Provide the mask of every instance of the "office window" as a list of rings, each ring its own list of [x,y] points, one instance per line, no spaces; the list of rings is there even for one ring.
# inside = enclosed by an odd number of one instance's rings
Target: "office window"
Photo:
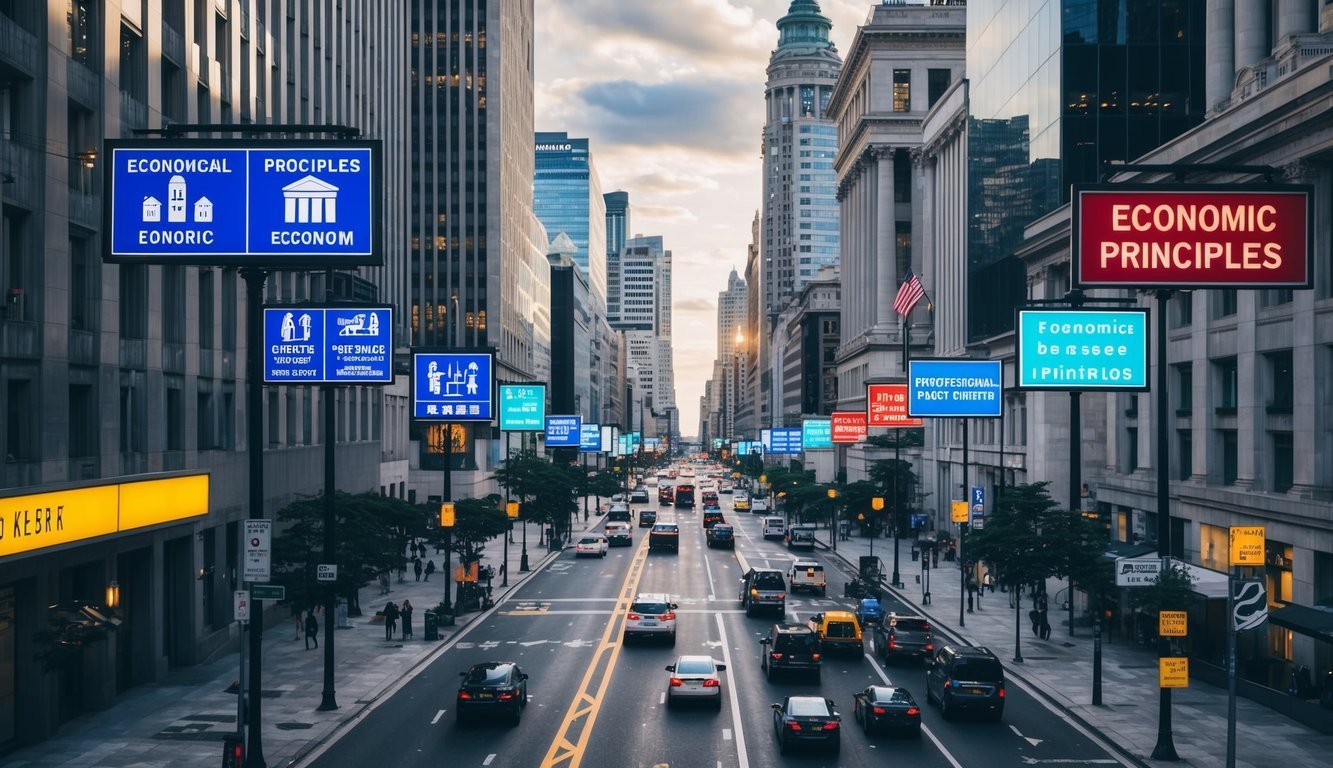
[[[124,453],[143,453],[146,449],[146,408],[145,375],[142,371],[122,370],[120,376],[119,410],[120,424],[120,451]]]
[[[1175,393],[1176,411],[1178,415],[1188,414],[1192,411],[1193,383],[1192,363],[1184,363],[1173,366],[1177,386]]]
[[[187,326],[185,309],[186,295],[186,283],[185,266],[163,266],[161,269],[163,297],[161,318],[162,328],[161,336],[165,342],[180,344],[185,343]]]
[[[1138,430],[1135,426],[1127,429],[1127,456],[1125,470],[1126,473],[1133,473],[1139,468]]]
[[[1294,460],[1293,437],[1291,432],[1272,432],[1271,436],[1273,468],[1273,481],[1272,490],[1277,493],[1285,493],[1292,487],[1294,480]]]
[[[142,37],[128,26],[122,25],[120,32],[120,60],[119,83],[121,92],[142,103],[147,103],[147,60],[146,47]]]
[[[214,397],[211,392],[202,390],[196,393],[196,449],[201,451],[214,449],[216,447],[214,403]]]
[[[96,0],[68,0],[66,14],[70,45],[70,54],[72,59],[84,65],[101,70],[97,66],[96,43],[97,37],[94,10],[99,4]]]
[[[235,352],[237,346],[237,327],[238,317],[237,274],[236,269],[224,268],[221,273],[221,317],[220,324],[223,350]]]
[[[1186,327],[1192,325],[1193,307],[1193,293],[1189,291],[1180,291],[1175,296],[1172,306],[1173,310],[1172,315],[1172,327]]]
[[[183,381],[178,377],[167,377],[165,383],[166,390],[165,405],[166,451],[178,451],[183,450],[184,438]]]
[[[1236,482],[1238,475],[1238,436],[1236,430],[1220,430],[1220,438],[1222,458],[1222,484],[1231,485]]]
[[[214,279],[215,271],[210,268],[201,268],[198,273],[199,310],[198,314],[199,344],[202,349],[213,349],[215,341],[216,319],[215,315],[216,305],[214,294]]]
[[[70,327],[75,330],[96,330],[97,308],[96,299],[101,280],[101,262],[93,255],[88,238],[70,236]]]
[[[892,97],[892,108],[894,112],[903,112],[910,111],[910,79],[911,71],[907,69],[894,69],[893,74]]]
[[[951,80],[951,71],[948,69],[942,69],[932,68],[928,70],[928,107],[933,107],[936,103],[942,97],[949,87]]]
[[[224,392],[222,396],[222,406],[218,414],[218,436],[217,447],[224,450],[230,450],[236,448],[235,428],[235,392]]]
[[[35,428],[35,405],[33,401],[31,381],[24,379],[12,379],[6,383],[6,437],[5,456],[7,462],[33,461],[38,458]]]
[[[1178,451],[1177,455],[1178,479],[1184,481],[1189,479],[1193,472],[1192,461],[1192,432],[1188,430],[1177,430]]]
[[[1238,294],[1236,289],[1220,289],[1213,292],[1215,296],[1214,302],[1215,310],[1215,317],[1219,318],[1233,316],[1237,313],[1237,308]]]
[[[1213,361],[1215,393],[1213,399],[1218,413],[1234,413],[1238,404],[1238,375],[1236,357]]]
[[[148,297],[148,266],[136,264],[120,265],[120,298],[119,302],[120,324],[120,337],[127,339],[147,339]]]
[[[1292,413],[1294,398],[1293,358],[1291,350],[1284,350],[1265,355],[1267,366],[1269,370],[1270,398],[1266,408],[1269,413]]]

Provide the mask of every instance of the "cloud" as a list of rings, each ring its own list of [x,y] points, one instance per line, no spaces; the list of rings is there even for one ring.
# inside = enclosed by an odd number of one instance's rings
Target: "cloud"
[[[639,226],[645,219],[652,224],[657,224],[697,220],[696,216],[690,208],[679,206],[652,205],[632,203],[632,213],[636,231],[650,231],[655,228],[651,226],[646,228]]]
[[[675,313],[686,312],[716,312],[717,308],[717,304],[715,300],[711,300],[699,298],[693,299],[673,300],[673,318]]]
[[[583,104],[583,119],[603,141],[636,146],[680,146],[728,154],[754,147],[757,140],[757,120],[762,102],[756,95],[753,83],[737,80],[676,81],[649,83],[621,79],[587,83],[575,95]]]
[[[703,191],[716,190],[720,188],[719,182],[712,177],[691,173],[678,172],[667,170],[652,170],[627,179],[623,185],[639,194],[650,196],[672,196],[687,195]]]

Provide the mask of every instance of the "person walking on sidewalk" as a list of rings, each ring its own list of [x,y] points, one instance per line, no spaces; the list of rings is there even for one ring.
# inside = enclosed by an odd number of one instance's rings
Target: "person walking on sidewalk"
[[[434,560],[428,560],[424,572],[424,581],[429,581],[429,577],[437,570],[433,561]]]
[[[423,570],[423,566],[420,558],[413,556],[413,569],[416,581],[420,583]]]
[[[408,599],[404,599],[399,610],[401,618],[402,630],[402,639],[407,640],[413,636],[412,623],[413,606]]]
[[[393,634],[396,628],[397,620],[399,613],[398,607],[393,601],[389,601],[383,610],[385,621],[386,641],[393,639]]]
[[[319,623],[312,608],[307,613],[304,624],[305,636],[305,646],[308,651],[311,647],[312,641],[315,648],[318,649],[318,639]]]

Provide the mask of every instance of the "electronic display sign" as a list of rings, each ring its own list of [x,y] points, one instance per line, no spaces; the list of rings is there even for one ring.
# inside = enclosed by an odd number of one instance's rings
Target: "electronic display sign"
[[[581,443],[581,415],[552,415],[545,418],[545,443],[548,448],[557,447],[579,447]]]
[[[499,388],[499,423],[501,431],[543,431],[545,427],[545,415],[546,393],[544,384],[535,383],[531,384],[502,384]]]
[[[802,422],[802,444],[804,450],[832,448],[831,420],[827,419],[807,419]]]
[[[769,453],[783,455],[798,454],[802,452],[802,428],[773,428],[770,433]]]
[[[1002,367],[1000,361],[959,359],[941,360],[910,360],[908,374],[908,407],[910,415],[930,417],[1000,417],[1002,410]]]
[[[434,352],[414,352],[412,381],[413,403],[413,418],[423,421],[457,422],[466,421],[490,421],[494,419],[493,395],[494,381],[493,355],[488,353]]]
[[[923,420],[909,415],[907,409],[907,384],[868,384],[867,389],[867,426],[876,427],[912,428],[925,426]]]
[[[583,453],[594,453],[600,451],[601,427],[599,424],[591,423],[583,423],[580,428],[580,433],[579,450]]]
[[[868,434],[867,416],[865,411],[857,412],[835,412],[831,414],[831,441],[838,444],[857,443],[864,441]]]
[[[104,143],[109,166],[104,176],[104,220],[110,230],[104,240],[104,260],[113,263],[134,263],[335,267],[382,265],[382,176],[379,141],[340,141],[190,140],[109,140]]]
[[[293,305],[263,308],[263,381],[267,383],[300,384],[362,384],[389,383],[393,381],[392,308],[384,306],[336,306],[318,307]]]
[[[1147,391],[1149,387],[1149,332],[1147,309],[1034,309],[1022,308],[1017,311],[1016,334],[1016,356],[1017,384],[1019,388],[1064,391]]]

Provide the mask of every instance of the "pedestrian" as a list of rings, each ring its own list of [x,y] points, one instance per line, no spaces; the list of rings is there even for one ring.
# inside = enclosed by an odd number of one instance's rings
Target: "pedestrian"
[[[311,647],[312,641],[316,650],[318,647],[318,638],[319,624],[312,609],[307,612],[304,624],[306,645],[308,651]]]
[[[397,583],[405,583],[405,577],[407,570],[407,561],[404,560],[400,562],[398,569],[398,574]]]
[[[1040,630],[1040,612],[1035,608],[1030,610],[1028,615],[1030,620],[1032,632],[1034,636],[1039,636]]]
[[[423,571],[423,567],[421,559],[414,556],[413,559],[413,569],[416,581],[420,582]]]
[[[386,640],[392,640],[396,625],[399,612],[398,606],[392,601],[389,601],[383,610],[385,621]]]
[[[1051,633],[1051,626],[1048,620],[1048,614],[1047,610],[1043,608],[1040,612],[1039,627],[1039,637],[1043,640],[1049,640]]]
[[[995,581],[993,576],[988,569],[983,576],[983,586],[993,594],[995,590]]]
[[[412,621],[413,607],[408,599],[404,599],[400,608],[400,612],[402,629],[402,639],[407,640],[413,636],[412,625]]]
[[[430,576],[436,571],[436,567],[433,560],[428,560],[424,572],[424,581],[428,581]]]
[[[423,539],[418,545],[418,553],[420,557],[424,559],[427,554],[427,546]]]

